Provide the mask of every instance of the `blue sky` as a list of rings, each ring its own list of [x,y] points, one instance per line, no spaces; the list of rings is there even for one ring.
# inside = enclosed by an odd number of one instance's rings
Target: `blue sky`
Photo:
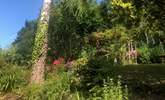
[[[36,19],[40,12],[40,9],[42,4],[42,0],[0,0],[0,47],[4,48],[8,46],[13,42],[17,35],[17,32],[23,27],[26,20],[29,20]]]

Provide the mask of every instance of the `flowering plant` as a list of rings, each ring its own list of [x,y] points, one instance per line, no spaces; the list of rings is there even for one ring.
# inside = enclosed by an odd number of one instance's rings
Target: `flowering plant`
[[[131,50],[133,51],[127,52],[127,56],[137,56],[137,51],[135,50]]]
[[[53,65],[58,65],[63,63],[64,62],[64,58],[62,57],[58,58],[58,59],[53,61]]]

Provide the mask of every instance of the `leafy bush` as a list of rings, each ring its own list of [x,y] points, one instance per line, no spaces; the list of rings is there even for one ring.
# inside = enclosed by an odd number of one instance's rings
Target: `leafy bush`
[[[9,65],[7,66],[6,64],[6,66],[0,69],[0,91],[5,92],[12,91],[16,89],[18,89],[25,85],[27,83],[25,79],[25,72],[23,71],[24,70],[15,66],[9,67]]]
[[[150,52],[150,48],[146,45],[141,46],[143,47],[138,48],[138,52],[139,54],[138,59],[138,63],[147,64],[151,63],[150,58],[151,53]]]
[[[24,97],[22,97],[26,100],[44,100],[42,99],[44,95],[42,94],[44,94],[43,91],[43,87],[36,85],[32,84],[34,85],[27,86],[24,90],[24,94],[23,92]]]
[[[69,76],[70,72],[64,72],[64,70],[59,69],[57,73],[52,73],[48,74],[44,85],[43,83],[43,86],[38,86],[34,85],[30,86],[29,87],[25,89],[25,99],[32,100],[63,100],[61,99],[69,96],[70,88],[70,80]]]
[[[70,91],[70,79],[68,74],[70,73],[68,72],[58,72],[58,75],[55,75],[53,78],[52,80],[52,78],[48,79],[45,85],[43,86],[45,87],[43,91],[44,91],[47,96],[47,99],[50,100],[60,100],[61,97],[61,99],[65,96],[67,96]]]
[[[110,74],[111,76],[111,71],[113,71],[112,69],[114,68],[113,63],[113,58],[112,60],[111,56],[94,56],[87,59],[83,58],[77,60],[76,63],[77,64],[76,67],[76,72],[75,72],[80,82],[80,88],[89,90],[91,88],[96,85],[100,85],[103,84],[103,79],[107,78]],[[106,70],[108,69],[112,70],[108,72],[103,71]]]
[[[86,91],[87,94],[88,92],[88,95],[83,95],[85,94],[85,91],[79,90],[73,83],[73,78],[77,78],[72,76],[74,74],[71,72],[64,72],[63,68],[61,71],[61,69],[57,71],[59,72],[49,74],[47,75],[47,79],[43,85],[41,86],[32,85],[28,87],[23,91],[25,91],[24,98],[26,100],[89,100],[93,99],[104,100],[112,99],[113,100],[128,100],[128,91],[126,87],[122,87],[120,80],[119,80],[116,82],[110,79],[106,81],[104,80],[103,84],[101,85],[96,85],[88,91]],[[79,79],[74,79],[77,80]],[[80,85],[79,83],[78,85]]]
[[[104,100],[110,100],[108,99],[113,100],[128,100],[128,90],[126,86],[123,88],[121,84],[121,81],[119,80],[116,82],[115,83],[113,79],[108,79],[106,82],[104,79],[104,82],[103,87],[96,86],[91,89],[90,92],[92,95],[90,97],[91,99]]]
[[[138,63],[144,64],[159,63],[161,62],[158,56],[159,56],[164,53],[164,50],[163,45],[160,44],[156,46],[153,46],[151,47],[146,44],[143,43],[141,47],[138,48],[138,54],[139,52],[138,57]]]
[[[159,46],[156,46],[152,48],[151,49],[151,58],[150,56],[152,63],[160,63],[161,62],[159,57],[157,56],[159,56],[164,53],[165,53],[165,52],[162,45],[157,45]]]

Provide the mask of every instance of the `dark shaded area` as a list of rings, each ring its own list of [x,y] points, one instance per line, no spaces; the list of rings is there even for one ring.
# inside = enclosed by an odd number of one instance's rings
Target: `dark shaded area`
[[[77,72],[79,74],[80,80],[79,90],[84,92],[84,95],[88,95],[88,91],[93,88],[93,87],[98,85],[102,87],[103,85],[103,80],[105,79],[112,78],[115,80],[116,80],[120,79],[122,83],[123,86],[126,85],[128,86],[130,93],[132,93],[130,97],[130,100],[134,99],[135,100],[142,100],[140,99],[149,100],[155,100],[155,98],[160,98],[160,100],[164,100],[162,99],[165,98],[165,66],[164,64],[160,64],[140,65],[134,65],[118,66],[120,65],[113,66],[111,62],[113,61],[111,59],[107,59],[103,57],[96,57],[98,58],[93,58],[88,61],[87,65],[80,67]],[[121,78],[118,77],[121,76]]]

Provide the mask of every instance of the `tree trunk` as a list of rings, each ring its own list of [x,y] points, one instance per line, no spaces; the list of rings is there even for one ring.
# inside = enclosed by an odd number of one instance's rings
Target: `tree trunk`
[[[43,6],[40,17],[37,28],[37,34],[36,32],[35,42],[33,50],[33,55],[32,53],[33,59],[32,57],[33,63],[34,63],[32,72],[31,83],[38,84],[42,84],[44,81],[44,77],[46,61],[47,54],[48,42],[48,36],[47,38],[48,32],[49,17],[49,13],[51,2],[51,0],[44,0],[43,2]]]

